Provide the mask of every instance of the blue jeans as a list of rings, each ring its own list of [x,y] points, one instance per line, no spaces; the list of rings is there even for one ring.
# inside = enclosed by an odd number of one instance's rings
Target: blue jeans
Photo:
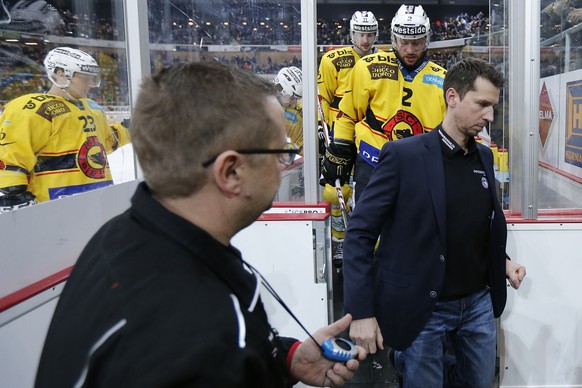
[[[395,351],[396,370],[402,376],[405,388],[469,387],[474,388],[491,388],[495,372],[496,348],[496,329],[489,289],[488,287],[463,298],[450,301],[437,302],[430,319],[411,345],[402,352]],[[454,355],[446,350],[450,344],[453,348]]]

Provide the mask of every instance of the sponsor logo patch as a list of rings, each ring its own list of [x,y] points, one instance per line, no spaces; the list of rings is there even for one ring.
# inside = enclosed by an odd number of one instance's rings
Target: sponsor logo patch
[[[52,100],[53,101],[48,101],[40,105],[40,106],[36,113],[49,121],[52,121],[52,118],[57,117],[70,112],[70,108],[62,101]]]
[[[368,66],[368,68],[372,80],[379,79],[387,79],[398,80],[398,67],[383,63],[377,64],[372,64]]]
[[[355,63],[355,57],[350,55],[351,56],[341,56],[336,58],[331,62],[335,65],[336,71],[338,71],[342,69],[348,69],[354,67]]]
[[[392,28],[395,34],[409,36],[423,35],[427,33],[426,26],[409,26],[396,25]]]
[[[99,72],[99,66],[82,64],[84,65],[81,65],[81,72],[89,73],[94,74],[98,74]]]
[[[374,167],[378,164],[379,158],[380,150],[372,146],[364,141],[361,141],[359,147],[359,153],[362,158],[369,164]]]
[[[354,24],[353,27],[353,31],[356,32],[374,32],[374,34],[377,30],[377,26],[373,25],[364,25]]]
[[[428,84],[433,84],[438,86],[441,88],[443,87],[444,79],[443,77],[438,76],[430,74],[424,75],[423,82],[423,83]]]

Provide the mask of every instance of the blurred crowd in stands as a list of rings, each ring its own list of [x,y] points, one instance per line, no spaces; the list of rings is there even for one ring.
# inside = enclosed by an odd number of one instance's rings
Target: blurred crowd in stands
[[[291,4],[275,4],[248,2],[232,2],[218,9],[198,4],[196,9],[180,9],[172,2],[150,2],[148,19],[150,42],[159,45],[172,44],[175,52],[160,52],[152,56],[152,69],[184,60],[179,51],[196,52],[197,59],[218,61],[245,68],[260,74],[276,74],[279,69],[288,66],[301,66],[300,54],[285,56],[264,54],[275,46],[299,46],[301,42],[300,10]],[[48,35],[110,41],[125,41],[125,28],[120,7],[114,7],[106,12],[107,16],[66,10],[39,6],[47,3],[43,0],[34,0],[16,3],[23,18],[13,18],[11,24],[0,24],[0,30],[12,30],[40,37],[38,46],[27,46],[21,43],[0,42],[0,69],[2,76],[0,83],[0,103],[24,93],[47,89],[42,67],[43,56],[53,47],[44,47],[44,37]],[[486,37],[490,31],[495,32],[482,41],[489,45],[505,45],[494,41],[504,29],[504,18],[497,15],[493,6],[490,13],[491,19],[482,12],[472,15],[465,12],[445,17],[431,18],[431,41]],[[98,57],[104,73],[102,85],[94,99],[105,104],[114,105],[127,103],[127,75],[124,50],[105,50],[78,45]],[[542,0],[542,40],[582,22],[582,0]],[[323,55],[327,46],[350,45],[348,18],[340,19],[319,19],[317,25],[317,42],[320,47],[319,54]],[[428,53],[433,60],[447,69],[461,57],[461,47],[433,50]],[[379,38],[377,44],[385,49],[390,47],[390,17],[379,17]],[[548,72],[560,67],[548,64]],[[472,39],[473,46],[480,39]],[[234,46],[246,46],[237,50]],[[222,47],[213,50],[212,46]]]
[[[301,44],[301,12],[295,3],[262,3],[233,1],[223,3],[219,8],[212,2],[196,4],[190,4],[175,2],[150,2],[148,9],[148,19],[151,43],[219,45],[261,45],[265,44],[296,45]],[[13,16],[11,23],[2,27],[23,32],[103,40],[124,40],[123,10],[112,5],[107,12],[87,6],[86,12],[73,12],[67,8],[57,8],[44,0],[19,1],[12,5],[10,12]],[[472,16],[464,12],[458,15],[452,15],[439,20],[431,18],[432,40],[440,40],[462,38],[488,32],[489,28],[489,18],[482,12]],[[349,18],[336,19],[318,19],[317,38],[319,45],[349,45]],[[392,14],[376,15],[379,23],[379,44],[390,44],[390,24]]]
[[[277,18],[267,18],[260,20],[250,17],[245,17],[241,20],[232,20],[215,23],[211,22],[198,22],[192,19],[180,22],[171,21],[163,17],[157,17],[152,10],[149,19],[150,42],[156,43],[219,45],[262,45],[266,44],[299,45],[301,41],[300,15],[292,15],[285,23]],[[475,35],[484,34],[489,31],[489,19],[481,12],[476,15],[470,16],[466,13],[440,20],[431,21],[432,35],[430,40],[444,40],[471,37]],[[98,39],[116,40],[122,38],[122,32],[104,20],[95,20],[84,16],[74,19],[70,33],[77,36]],[[317,36],[318,45],[349,45],[349,19],[332,20],[318,19]],[[379,19],[379,43],[390,44],[390,20]]]
[[[182,9],[177,10],[167,3],[150,6],[148,19],[151,43],[176,45],[176,51],[187,51],[198,50],[200,60],[214,60],[244,68],[260,74],[276,74],[282,67],[291,66],[301,67],[300,54],[284,58],[259,55],[260,51],[269,51],[272,45],[297,46],[301,44],[300,10],[290,5],[262,4],[260,6],[234,2],[229,7],[213,13],[207,9],[197,10],[196,14],[214,15],[205,21],[195,17],[186,17],[187,12]],[[0,102],[9,100],[19,95],[48,89],[42,66],[44,56],[52,47],[45,46],[42,38],[48,35],[110,41],[121,41],[125,39],[122,17],[119,12],[110,11],[110,17],[77,13],[46,6],[46,2],[42,0],[18,2],[12,10],[18,9],[18,17],[14,17],[10,23],[0,25],[0,29],[16,31],[28,34],[39,34],[38,44],[34,46],[2,41],[0,45],[0,69],[3,75],[0,81]],[[125,53],[78,46],[98,57],[103,73],[101,87],[90,97],[106,105],[127,104],[127,72],[125,68]],[[442,40],[469,37],[484,33],[489,29],[488,18],[482,13],[470,16],[466,13],[432,22],[432,40]],[[317,29],[318,45],[322,46],[319,52],[322,56],[326,46],[349,45],[349,19],[333,20],[319,19]],[[431,59],[445,67],[452,65],[460,56],[459,49],[430,51]],[[152,69],[183,60],[178,54],[162,52],[152,57]],[[390,19],[380,18],[378,45],[390,46]],[[208,49],[212,46],[251,46],[234,55],[226,55]]]
[[[481,12],[476,15],[470,16],[465,13],[460,14],[455,17],[449,17],[442,20],[431,20],[431,40],[435,41],[464,38],[487,33],[489,30],[489,19]],[[323,45],[345,45],[350,44],[349,39],[349,20],[320,20],[318,24],[318,44]],[[379,19],[379,43],[390,44],[390,20]]]

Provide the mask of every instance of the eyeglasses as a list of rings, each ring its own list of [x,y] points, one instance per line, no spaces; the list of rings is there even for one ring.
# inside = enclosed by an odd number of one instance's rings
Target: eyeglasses
[[[301,151],[302,147],[297,146],[295,143],[287,142],[283,149],[253,149],[233,150],[236,152],[242,154],[279,154],[279,162],[287,166],[291,164],[295,158]],[[216,161],[219,155],[213,157],[203,162],[202,161],[202,166],[206,168]]]

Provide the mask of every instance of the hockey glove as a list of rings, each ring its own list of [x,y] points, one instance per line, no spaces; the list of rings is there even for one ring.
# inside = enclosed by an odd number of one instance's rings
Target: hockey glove
[[[125,128],[130,129],[131,127],[131,119],[129,118],[124,118],[126,119],[122,120],[120,124],[124,126]]]
[[[338,178],[342,187],[349,179],[356,155],[356,148],[354,142],[346,143],[335,141],[329,144],[325,154],[322,166],[322,177],[320,180],[320,184],[324,186],[327,184],[334,186]]]
[[[4,213],[32,205],[36,204],[36,197],[30,192],[26,190],[26,186],[13,186],[15,187],[4,188],[0,189],[0,213]]]

